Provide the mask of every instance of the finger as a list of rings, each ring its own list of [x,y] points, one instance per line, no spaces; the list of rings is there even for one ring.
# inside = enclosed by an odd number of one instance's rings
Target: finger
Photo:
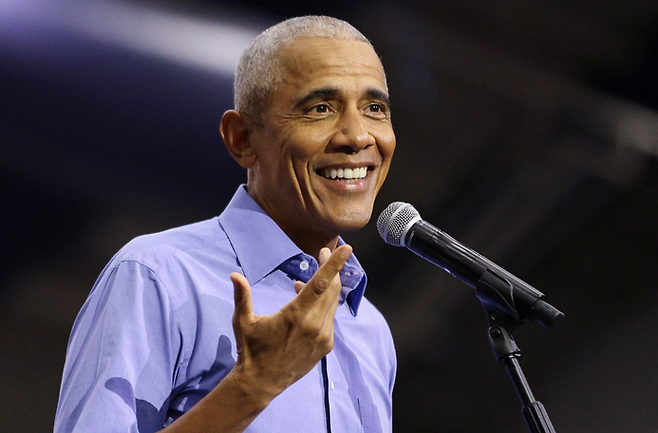
[[[302,281],[295,281],[294,284],[294,290],[298,295],[305,286],[305,282],[304,284]]]
[[[328,248],[324,247],[326,248],[322,248],[319,254],[319,264],[321,265],[325,263],[329,258],[331,256],[331,252]],[[294,282],[294,289],[297,294],[299,294],[303,289],[306,285],[304,282],[298,280]]]
[[[321,266],[325,263],[327,262],[331,255],[331,251],[326,247],[325,247],[320,250],[319,257],[319,265]]]
[[[324,248],[320,251],[319,260],[320,267],[314,276],[322,282],[333,279],[342,269],[345,263],[352,253],[352,247],[346,244],[338,247],[332,254],[328,248]]]
[[[319,257],[319,262],[320,266],[326,262],[329,258],[331,254],[331,251],[326,247],[325,247],[320,250]],[[302,291],[306,284],[301,281],[295,281],[294,284],[294,289],[297,294],[298,294]]]
[[[297,298],[303,308],[310,308],[319,301],[323,307],[329,308],[341,290],[340,280],[338,274],[349,257],[352,251],[351,245],[343,245],[337,249],[326,258],[328,251],[320,253],[319,259],[324,262],[315,274],[302,290]],[[326,292],[327,295],[323,297]]]
[[[331,251],[326,247],[325,247],[320,250],[319,257],[319,261],[318,259],[320,266],[321,266],[328,261],[328,260],[331,255]],[[305,287],[305,283],[301,281],[295,281],[294,284],[294,288],[296,293],[299,294],[304,287]]]

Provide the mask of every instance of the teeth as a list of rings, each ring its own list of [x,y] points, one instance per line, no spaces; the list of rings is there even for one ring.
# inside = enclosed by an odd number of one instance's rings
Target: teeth
[[[323,172],[323,176],[329,179],[352,180],[364,179],[367,175],[367,167],[360,167],[358,168],[337,168],[325,169]]]

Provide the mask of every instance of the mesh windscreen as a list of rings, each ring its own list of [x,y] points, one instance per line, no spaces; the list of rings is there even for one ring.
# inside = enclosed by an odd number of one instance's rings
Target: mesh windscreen
[[[404,246],[404,237],[411,226],[421,218],[418,212],[411,204],[402,202],[393,202],[381,213],[377,221],[377,227],[381,237],[389,244],[395,246]]]

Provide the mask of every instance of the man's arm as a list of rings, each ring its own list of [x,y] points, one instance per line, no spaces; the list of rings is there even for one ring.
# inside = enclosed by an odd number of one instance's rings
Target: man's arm
[[[298,295],[275,314],[264,316],[256,316],[253,311],[251,288],[245,277],[237,273],[230,274],[234,285],[235,307],[233,323],[238,353],[238,359],[234,368],[209,394],[176,421],[162,431],[162,433],[202,432],[207,433],[232,433],[243,432],[249,425],[269,404],[273,399],[306,374],[333,348],[333,321],[341,288],[339,273],[352,251],[351,246],[343,245],[331,253],[326,247],[319,253],[320,268],[307,284],[299,282],[294,284]]]

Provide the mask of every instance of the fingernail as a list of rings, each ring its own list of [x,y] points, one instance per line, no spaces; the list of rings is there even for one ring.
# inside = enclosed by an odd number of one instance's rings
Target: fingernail
[[[346,259],[351,255],[352,249],[350,248],[343,248],[340,254],[341,258]]]

